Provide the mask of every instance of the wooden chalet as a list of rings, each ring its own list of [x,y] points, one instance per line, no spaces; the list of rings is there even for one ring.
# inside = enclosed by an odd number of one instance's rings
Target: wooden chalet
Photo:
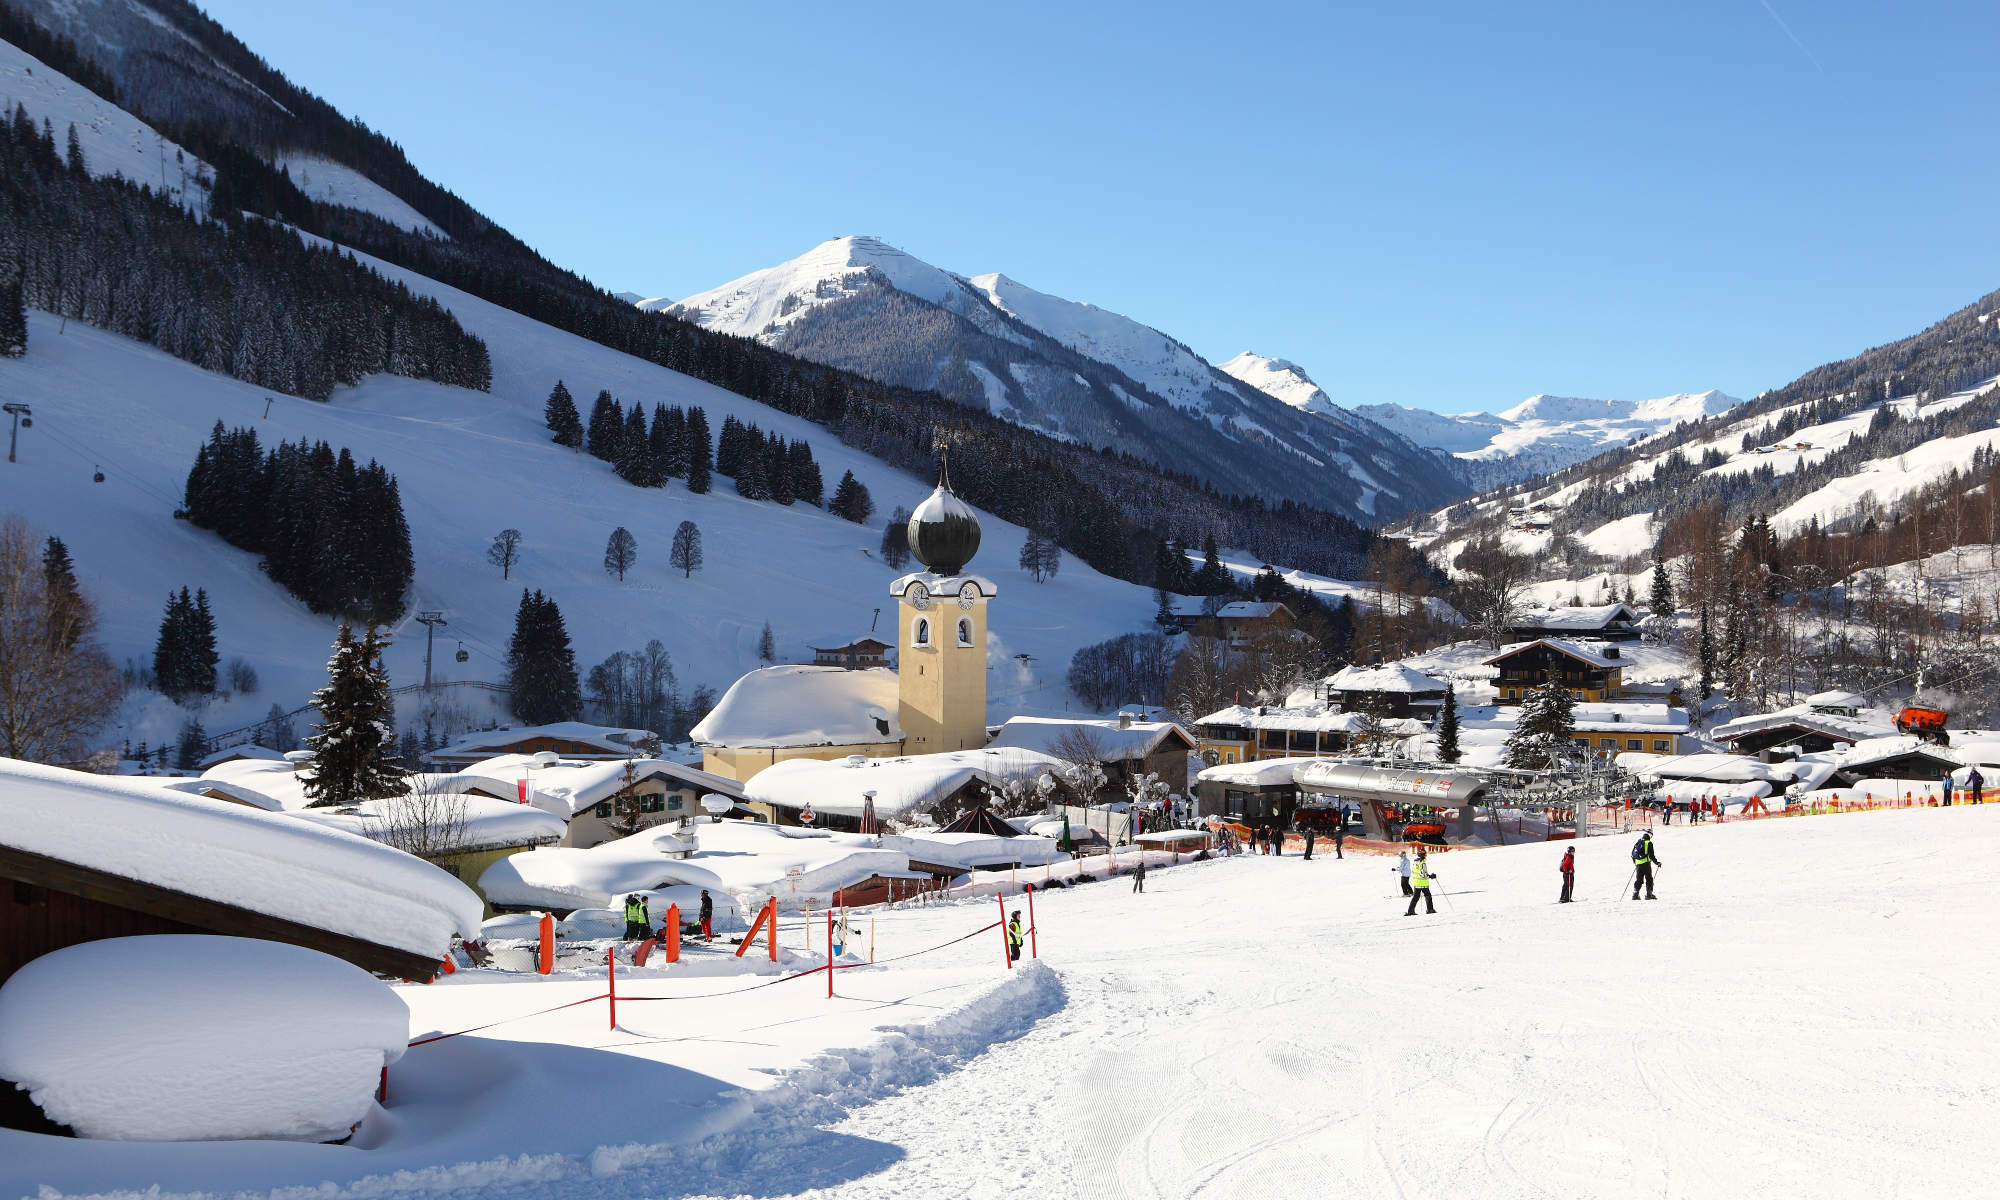
[[[889,667],[890,643],[869,634],[855,639],[827,639],[825,644],[816,643],[811,647],[814,655],[813,665],[839,667],[850,670]]]
[[[1621,694],[1624,659],[1617,644],[1581,642],[1555,638],[1542,638],[1508,646],[1484,662],[1499,669],[1495,684],[1498,703],[1517,704],[1525,700],[1529,693],[1555,678],[1579,701],[1601,702]]]
[[[1626,604],[1612,603],[1592,606],[1563,606],[1546,609],[1529,609],[1518,612],[1509,630],[1510,636],[1523,640],[1546,638],[1582,638],[1610,641],[1632,641],[1641,638],[1638,612]]]

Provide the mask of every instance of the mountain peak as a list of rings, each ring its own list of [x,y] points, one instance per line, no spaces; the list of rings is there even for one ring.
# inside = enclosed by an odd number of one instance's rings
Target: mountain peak
[[[1219,370],[1295,408],[1308,412],[1333,413],[1337,408],[1331,399],[1300,366],[1286,359],[1262,356],[1245,350],[1219,366]]]

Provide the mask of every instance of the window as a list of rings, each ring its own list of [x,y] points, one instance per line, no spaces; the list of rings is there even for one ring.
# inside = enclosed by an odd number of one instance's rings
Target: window
[[[957,644],[962,647],[971,647],[973,643],[972,623],[969,618],[961,618],[957,624]]]
[[[914,629],[913,644],[917,646],[927,646],[931,644],[930,625],[928,619],[920,618],[916,621]]]
[[[664,796],[660,794],[646,794],[640,797],[640,811],[644,813],[658,813],[663,812],[665,807]]]
[[[1626,738],[1625,748],[1629,751],[1639,751],[1643,748],[1641,739],[1635,738]]]
[[[1246,793],[1240,790],[1230,789],[1225,792],[1225,816],[1240,817],[1244,815],[1245,803],[1247,798]]]
[[[593,808],[593,815],[600,819],[609,819],[612,815],[612,804],[609,800],[596,804]]]
[[[676,794],[667,797],[666,807],[668,811],[680,811],[683,809],[684,799],[681,795]]]
[[[1652,745],[1654,753],[1669,753],[1672,745],[1668,739],[1654,739]]]

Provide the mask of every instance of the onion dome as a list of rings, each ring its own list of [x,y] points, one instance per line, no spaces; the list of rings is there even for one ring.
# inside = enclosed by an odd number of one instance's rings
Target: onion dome
[[[976,553],[981,539],[979,523],[971,508],[951,492],[946,461],[941,457],[938,487],[912,512],[907,528],[909,546],[912,554],[935,575],[952,576],[962,571]]]

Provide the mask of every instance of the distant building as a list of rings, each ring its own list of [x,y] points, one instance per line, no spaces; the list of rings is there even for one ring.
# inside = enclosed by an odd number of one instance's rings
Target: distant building
[[[744,797],[742,785],[735,780],[672,761],[656,759],[539,761],[535,756],[503,755],[471,765],[448,779],[456,790],[513,802],[521,801],[561,819],[565,826],[559,845],[586,848],[626,835],[622,827],[628,823],[640,829],[699,815],[701,797],[715,793],[740,804]],[[618,798],[629,788],[637,811],[620,814]]]
[[[1111,720],[1016,717],[1005,723],[990,744],[994,749],[1017,748],[1065,760],[1064,743],[1093,745],[1107,777],[1102,793],[1123,793],[1128,779],[1139,773],[1157,774],[1173,793],[1185,794],[1189,783],[1187,757],[1198,748],[1194,737],[1176,723],[1163,721],[1141,721],[1125,716]]]
[[[573,720],[538,726],[501,729],[468,734],[426,756],[426,761],[436,767],[453,770],[503,754],[532,754],[548,751],[571,759],[623,759],[656,752],[661,738],[651,731],[594,725]]]
[[[1499,668],[1495,684],[1497,701],[1504,704],[1522,702],[1530,692],[1555,678],[1579,701],[1599,702],[1619,696],[1625,659],[1617,645],[1545,637],[1504,647],[1499,653],[1485,660],[1485,665]]]
[[[1310,635],[1299,630],[1296,616],[1287,605],[1280,602],[1239,601],[1223,604],[1212,613],[1206,612],[1204,602],[1182,600],[1169,610],[1177,628],[1197,635],[1218,638],[1233,649],[1244,649],[1269,636],[1294,636],[1310,639]]]
[[[1330,699],[1337,698],[1342,710],[1351,713],[1371,713],[1384,718],[1430,717],[1441,708],[1447,688],[1445,683],[1398,662],[1384,666],[1372,667],[1349,666],[1328,679],[1325,686]]]
[[[813,665],[839,667],[851,670],[885,668],[891,665],[888,653],[891,644],[871,635],[848,639],[823,639],[814,643],[812,647],[814,655]]]
[[[1683,740],[1690,733],[1690,719],[1686,712],[1663,703],[1577,703],[1573,708],[1574,729],[1572,742],[1601,758],[1610,758],[1620,753],[1635,752],[1669,755],[1680,754]]]
[[[893,758],[906,752],[904,731],[898,718],[900,691],[897,673],[881,668],[856,670],[823,665],[780,665],[752,671],[738,679],[690,735],[703,751],[703,771],[742,783],[773,764],[795,758],[834,760],[856,755]]]

